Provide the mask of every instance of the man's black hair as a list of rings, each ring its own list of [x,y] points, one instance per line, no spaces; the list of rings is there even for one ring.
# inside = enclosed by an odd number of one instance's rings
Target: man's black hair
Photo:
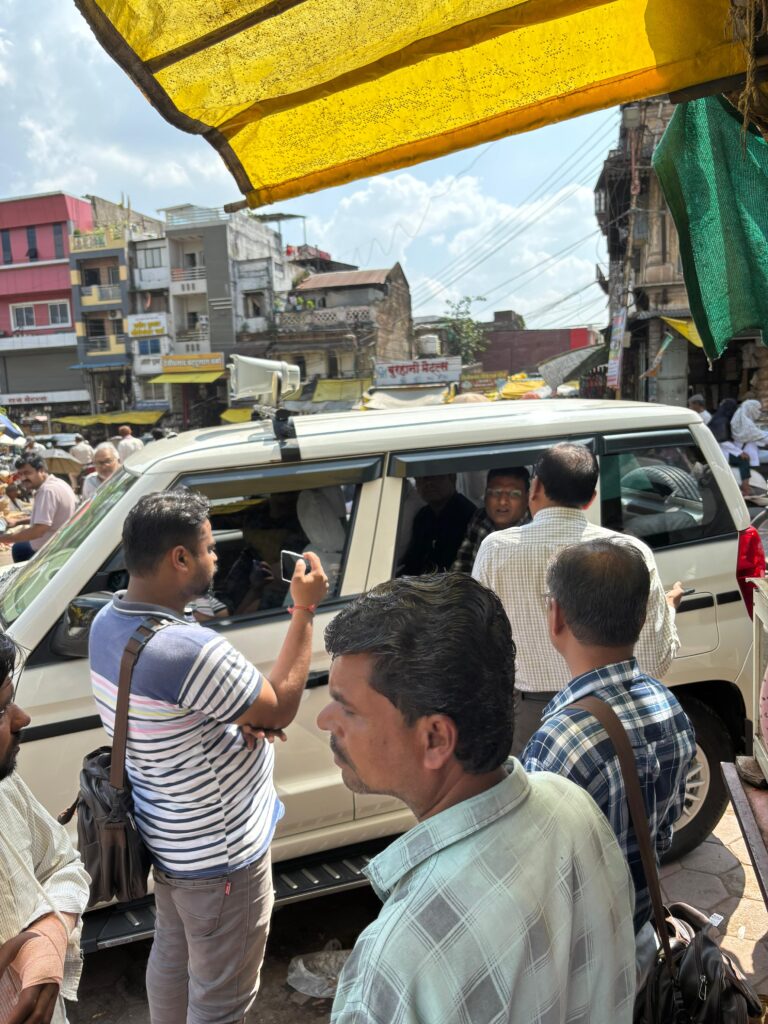
[[[209,516],[209,501],[199,493],[185,490],[149,494],[140,499],[127,515],[122,533],[125,565],[129,575],[143,576],[151,573],[169,550],[179,545],[196,552],[199,545],[201,529]]]
[[[16,642],[6,633],[0,632],[0,685],[10,676],[12,677],[17,667],[21,665],[23,661],[23,654],[22,650]]]
[[[165,438],[165,431],[161,428],[156,427],[151,429],[151,435],[154,440],[159,440]]]
[[[650,589],[650,575],[645,559],[637,547],[623,540],[596,540],[570,546],[562,550],[548,567],[546,589],[559,605],[566,623],[579,643],[590,646],[619,647],[636,644],[645,620]]]
[[[397,707],[409,725],[424,715],[443,714],[454,720],[458,733],[455,756],[467,773],[482,774],[501,766],[509,755],[513,733],[513,697],[515,650],[509,620],[497,595],[466,574],[459,572],[420,577],[404,577],[381,584],[348,605],[331,621],[325,632],[325,644],[332,658],[349,654],[368,654],[374,659],[370,685]]]
[[[46,463],[43,457],[37,454],[26,454],[20,456],[15,463],[15,468],[19,469],[25,466],[29,466],[39,472],[48,472]]]
[[[490,486],[493,480],[499,477],[511,477],[521,480],[527,490],[530,484],[530,472],[525,466],[519,466],[521,467],[499,468],[489,470],[487,475],[486,486]]]
[[[547,450],[541,457],[535,469],[535,474],[543,487],[547,498],[558,505],[575,508],[583,508],[592,500],[598,480],[598,464],[595,455],[584,446],[570,443],[561,443]]]

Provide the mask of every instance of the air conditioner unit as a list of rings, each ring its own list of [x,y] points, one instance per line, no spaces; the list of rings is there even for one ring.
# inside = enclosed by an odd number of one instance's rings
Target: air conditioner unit
[[[203,328],[207,328],[209,325],[209,319],[208,315],[202,315],[202,314],[198,316],[198,327]]]
[[[122,312],[119,310],[110,310],[108,313],[108,318],[111,320],[117,320],[122,318]]]

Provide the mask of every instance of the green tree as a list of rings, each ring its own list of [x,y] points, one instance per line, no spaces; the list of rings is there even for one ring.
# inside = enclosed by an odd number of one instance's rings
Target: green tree
[[[446,301],[445,338],[447,354],[460,356],[464,365],[476,361],[476,356],[485,349],[488,343],[483,326],[472,317],[472,303],[484,301],[482,296],[465,296],[457,301]]]

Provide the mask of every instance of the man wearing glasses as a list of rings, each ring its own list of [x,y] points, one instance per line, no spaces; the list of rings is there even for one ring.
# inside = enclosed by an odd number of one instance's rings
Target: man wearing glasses
[[[476,510],[468,524],[466,536],[460,547],[451,570],[471,573],[477,553],[483,540],[493,532],[524,524],[529,521],[528,498],[530,475],[525,467],[492,469],[488,473],[484,498],[484,506]]]
[[[84,500],[93,496],[97,489],[113,475],[119,467],[120,463],[117,451],[110,442],[104,442],[95,448],[94,459],[95,473],[91,473],[85,478],[82,489],[82,496]]]

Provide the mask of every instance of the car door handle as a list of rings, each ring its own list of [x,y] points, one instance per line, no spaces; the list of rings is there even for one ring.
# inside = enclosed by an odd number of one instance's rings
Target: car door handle
[[[310,672],[306,684],[306,689],[314,688],[327,685],[329,681],[329,669]]]

